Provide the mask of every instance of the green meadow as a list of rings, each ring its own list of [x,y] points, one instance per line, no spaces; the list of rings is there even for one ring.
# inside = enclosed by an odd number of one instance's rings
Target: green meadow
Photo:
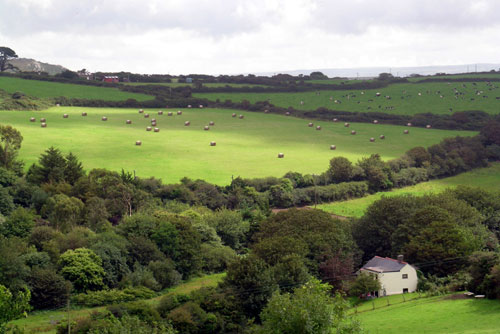
[[[157,85],[169,87],[180,87],[189,86],[194,87],[196,86],[192,83],[173,82],[167,83],[158,83],[150,82],[152,83],[142,82],[133,82],[129,83],[123,83],[126,85],[136,86],[151,85]],[[224,87],[228,86],[237,88],[248,87],[267,87],[269,86],[257,84],[249,84],[227,83],[203,83],[203,87]]]
[[[357,317],[368,334],[421,334],[425,333],[432,334],[500,334],[500,301],[483,299],[454,299],[449,296],[437,297],[417,299],[387,306],[376,307],[375,309],[359,313]],[[384,303],[385,298],[379,298]]]
[[[342,123],[324,122],[314,122],[322,127],[321,131],[309,126],[307,120],[287,116],[219,109],[183,109],[183,115],[177,116],[175,110],[164,110],[164,116],[157,115],[157,110],[146,110],[151,116],[146,118],[135,109],[55,107],[42,111],[0,111],[0,123],[12,125],[22,133],[24,139],[19,157],[25,161],[27,169],[49,146],[55,146],[65,153],[70,151],[76,154],[83,163],[85,169],[106,168],[117,171],[124,169],[142,177],[156,176],[166,182],[176,182],[186,176],[193,179],[201,179],[221,185],[229,184],[232,177],[241,176],[247,178],[274,176],[281,176],[290,171],[305,173],[321,173],[328,168],[329,160],[335,156],[344,156],[354,162],[364,157],[377,153],[386,160],[398,157],[411,148],[418,146],[426,147],[439,142],[445,138],[459,135],[464,136],[475,136],[476,132],[415,128],[411,128],[408,135],[403,134],[405,127],[379,124],[353,123],[347,129]],[[145,131],[152,118],[156,118],[159,133]],[[47,128],[41,128],[39,120],[43,117],[47,119]],[[211,121],[215,122],[208,132],[202,129]],[[244,115],[244,119],[230,117],[233,112]],[[284,159],[276,158],[279,152],[286,154]],[[330,145],[336,145],[338,150],[330,151]],[[82,118],[81,111],[86,111],[89,115]],[[213,140],[217,144],[214,148],[208,144]],[[107,116],[108,122],[101,121],[101,116]],[[167,111],[173,111],[175,116],[167,116]],[[184,121],[191,121],[191,126],[184,126]],[[141,146],[135,146],[137,140],[143,141]],[[37,122],[29,122],[30,117],[35,117]],[[131,125],[124,124],[128,118],[132,121]],[[381,134],[385,135],[385,140],[378,139]],[[369,142],[370,137],[376,138],[375,142]],[[351,130],[357,131],[357,135],[351,135]],[[62,118],[64,113],[70,116],[66,119]]]
[[[456,176],[424,182],[413,186],[398,189],[388,192],[381,192],[361,198],[354,199],[346,201],[330,203],[318,205],[318,208],[336,215],[351,217],[361,217],[369,206],[374,202],[384,196],[389,197],[410,194],[418,196],[434,193],[438,193],[448,188],[452,188],[461,185],[480,187],[487,190],[496,191],[500,191],[500,163],[493,163],[490,167],[478,169],[465,173],[460,174]]]
[[[116,88],[91,86],[74,84],[69,84],[53,82],[21,79],[22,78],[0,77],[0,89],[4,90],[9,93],[20,92],[32,96],[40,98],[51,98],[63,96],[67,98],[92,99],[110,101],[123,101],[129,99],[134,99],[138,101],[143,101],[152,100],[154,97],[147,95],[122,91]]]
[[[217,99],[221,101],[230,100],[237,102],[247,100],[252,103],[259,101],[268,101],[276,106],[287,108],[292,107],[298,110],[315,110],[322,107],[334,110],[354,112],[380,112],[405,115],[413,115],[418,113],[451,114],[450,109],[454,112],[458,111],[479,110],[492,114],[498,114],[500,110],[500,95],[500,83],[493,82],[491,87],[485,82],[479,82],[475,84],[469,82],[463,83],[457,82],[448,84],[449,83],[415,83],[393,84],[385,88],[365,90],[345,90],[310,92],[282,93],[197,93],[192,96],[206,98],[213,101]],[[454,89],[463,94],[456,98]],[[376,93],[380,93],[382,95],[376,98]]]

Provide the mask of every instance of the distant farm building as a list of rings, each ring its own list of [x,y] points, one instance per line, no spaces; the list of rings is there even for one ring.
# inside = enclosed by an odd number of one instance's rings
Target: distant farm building
[[[375,256],[364,265],[360,270],[360,272],[366,272],[378,279],[380,283],[381,287],[380,291],[373,291],[372,294],[377,297],[396,294],[410,293],[416,291],[418,281],[416,269],[408,263],[403,261],[403,255],[399,255],[397,260],[392,258]]]
[[[103,81],[103,82],[114,83],[118,83],[119,81],[119,77],[117,76],[104,76]]]

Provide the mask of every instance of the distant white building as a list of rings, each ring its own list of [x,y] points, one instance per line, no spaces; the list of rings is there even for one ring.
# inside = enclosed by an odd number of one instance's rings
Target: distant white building
[[[360,270],[360,272],[366,272],[376,276],[381,285],[380,291],[375,291],[371,293],[377,297],[396,294],[410,293],[416,291],[418,282],[417,272],[415,268],[406,262],[403,261],[403,256],[399,255],[397,260],[388,257],[384,258],[377,256],[374,257],[365,264]]]

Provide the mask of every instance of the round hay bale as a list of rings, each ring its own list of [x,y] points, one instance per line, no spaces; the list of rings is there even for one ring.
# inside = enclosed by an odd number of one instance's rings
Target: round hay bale
[[[44,121],[42,124],[41,122],[41,127],[44,128],[48,127],[47,126],[47,125]]]
[[[379,138],[381,139],[385,139],[385,136],[384,135],[380,135]]]
[[[377,97],[381,96],[381,94],[382,93],[378,92],[376,94]]]
[[[311,123],[308,123],[308,127],[313,127],[313,123],[309,122]]]
[[[105,116],[103,116],[102,119],[102,121],[107,121],[107,117]]]
[[[180,110],[178,110],[177,113],[177,115],[182,115],[182,111]],[[189,106],[188,105],[188,107],[189,107]]]
[[[409,130],[404,130],[404,134],[409,134]]]
[[[151,125],[150,127],[149,125],[146,129],[146,131],[151,131],[152,129]]]
[[[347,123],[344,123],[345,128],[346,127],[349,127],[350,125],[350,124],[346,122]]]
[[[34,122],[37,120],[33,117],[31,117],[30,120],[30,122]]]
[[[378,124],[379,123],[378,120],[374,120],[373,122],[374,124]]]
[[[149,118],[149,114],[147,113],[145,113],[144,116],[144,118]]]
[[[238,115],[236,113],[232,113],[232,117],[236,117]]]
[[[316,130],[321,130],[321,126],[316,126]]]
[[[207,131],[210,129],[209,126],[204,126],[204,130]]]
[[[158,132],[161,130],[159,128],[155,127],[154,130],[154,132]]]
[[[144,112],[143,109],[138,109],[140,110],[137,112],[142,113]]]
[[[285,114],[286,116],[290,116],[292,114],[290,112],[286,112]]]
[[[429,129],[431,128],[431,125],[426,125],[426,128]]]
[[[200,109],[204,107],[203,106],[201,103],[199,106]]]
[[[43,122],[41,123],[46,122],[46,119],[44,118],[40,118],[40,122]]]
[[[244,117],[244,115],[239,115],[239,119],[243,119]]]
[[[126,120],[126,124],[132,124],[132,121],[130,120]]]
[[[215,141],[211,141],[210,144],[210,146],[216,146],[216,142]]]
[[[336,150],[336,145],[330,145],[330,150]]]
[[[210,121],[209,124],[210,126],[214,126],[215,125],[214,121]]]
[[[190,105],[187,105],[187,108],[192,108],[192,105],[188,104]]]
[[[264,113],[269,113],[269,110],[265,109],[267,110],[264,110]]]
[[[185,126],[189,126],[190,125],[190,121],[186,121],[184,124]]]
[[[143,143],[139,140],[137,140],[135,144],[137,146],[141,146],[142,144]]]
[[[84,117],[87,116],[87,112],[82,112],[82,116]]]
[[[333,118],[333,122],[338,122],[338,119],[337,118]]]
[[[371,137],[370,140],[370,142],[375,142],[375,138]]]
[[[157,122],[155,121],[153,122],[151,122],[151,126],[156,126],[157,124]]]
[[[158,111],[158,115],[163,115],[163,111],[159,110],[161,111]]]
[[[168,112],[167,115],[169,116],[173,116],[173,113],[172,112]]]
[[[56,107],[60,107],[60,104],[58,103],[57,102]]]
[[[356,135],[356,131],[354,130],[352,130],[351,133],[351,135]]]
[[[151,122],[156,122],[156,120],[157,119],[153,118],[152,117]]]
[[[407,123],[407,126],[410,127],[412,126],[412,123]]]
[[[278,153],[278,158],[284,158],[284,153]]]
[[[67,118],[70,116],[67,114],[63,114],[63,118]]]

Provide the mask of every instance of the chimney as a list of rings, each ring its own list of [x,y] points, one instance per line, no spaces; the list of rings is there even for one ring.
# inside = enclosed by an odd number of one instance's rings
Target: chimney
[[[400,263],[402,263],[404,259],[404,256],[402,255],[398,255],[397,257],[397,261]]]

